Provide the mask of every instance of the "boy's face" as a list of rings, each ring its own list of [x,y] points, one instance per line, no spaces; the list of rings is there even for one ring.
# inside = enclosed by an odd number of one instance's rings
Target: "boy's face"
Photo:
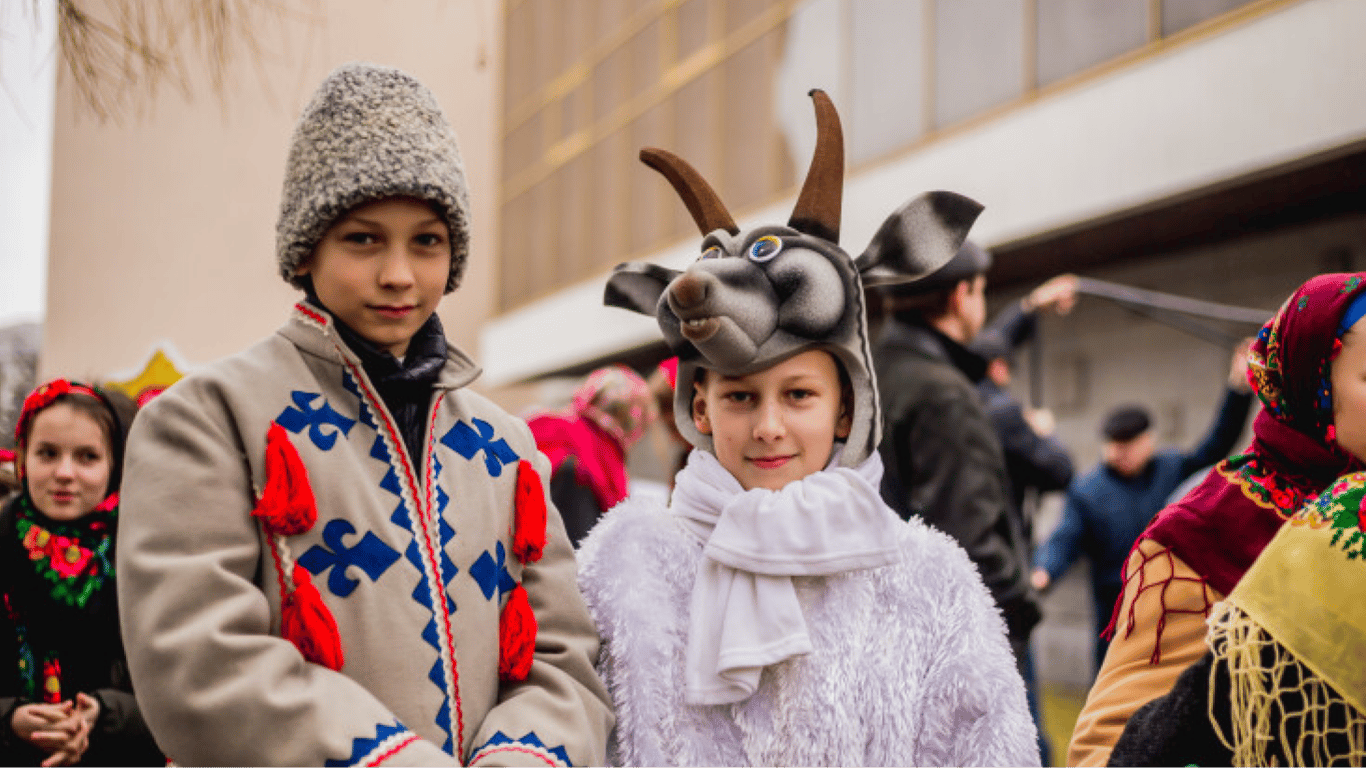
[[[355,332],[398,357],[405,354],[411,338],[433,313],[444,292],[450,269],[451,252],[449,227],[427,202],[410,198],[387,198],[354,208],[336,221],[322,237],[309,259],[296,271],[301,275],[311,275],[314,291],[324,306]]]
[[[809,350],[763,371],[737,378],[724,377],[709,371],[694,393],[693,416],[697,430],[712,437],[716,458],[747,490],[762,488],[775,490],[824,468],[831,457],[834,439],[847,437],[851,427],[850,415],[843,413],[840,377],[835,360],[827,351]]]

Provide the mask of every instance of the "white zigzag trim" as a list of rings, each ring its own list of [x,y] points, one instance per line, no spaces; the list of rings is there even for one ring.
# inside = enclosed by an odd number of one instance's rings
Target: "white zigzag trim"
[[[383,761],[412,743],[418,740],[418,736],[409,730],[393,735],[382,741],[369,753],[360,759],[357,765],[368,766],[377,766],[382,765]]]

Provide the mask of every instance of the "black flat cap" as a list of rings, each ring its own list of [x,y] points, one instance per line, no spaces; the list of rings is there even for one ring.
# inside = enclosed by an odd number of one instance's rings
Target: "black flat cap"
[[[1118,442],[1126,442],[1137,437],[1150,428],[1151,420],[1148,411],[1140,405],[1124,405],[1116,408],[1109,413],[1103,423],[1101,433],[1108,440]]]

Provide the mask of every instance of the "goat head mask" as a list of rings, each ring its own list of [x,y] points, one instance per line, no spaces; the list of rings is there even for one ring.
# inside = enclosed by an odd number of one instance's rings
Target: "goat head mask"
[[[838,245],[844,168],[843,138],[839,118],[827,94],[813,90],[818,133],[815,155],[788,224],[760,226],[742,232],[716,194],[696,170],[675,155],[659,149],[642,149],[640,159],[665,177],[679,195],[703,235],[700,258],[682,272],[642,261],[617,265],[606,286],[604,303],[656,317],[668,345],[680,359],[674,405],[679,430],[695,447],[712,451],[711,438],[698,432],[690,418],[694,384],[698,366],[734,377],[761,371],[807,349],[823,349],[833,354],[849,376],[854,392],[851,429],[840,464],[855,467],[875,451],[881,430],[867,326],[863,288],[914,281],[935,271],[955,255],[982,207],[968,198],[949,192],[927,192],[905,203],[883,222],[867,249],[855,260]]]

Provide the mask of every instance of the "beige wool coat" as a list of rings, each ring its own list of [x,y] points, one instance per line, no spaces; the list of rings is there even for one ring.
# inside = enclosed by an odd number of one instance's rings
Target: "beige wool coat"
[[[395,425],[355,356],[340,339],[327,316],[302,303],[272,337],[185,378],[148,405],[135,422],[128,444],[117,560],[119,594],[129,665],[147,721],[163,749],[177,763],[271,765],[601,764],[613,718],[606,692],[593,670],[599,639],[575,584],[576,563],[557,511],[548,506],[549,538],[542,560],[523,566],[510,551],[518,460],[530,459],[545,485],[550,471],[525,424],[465,387],[479,374],[476,366],[453,348],[434,388],[424,455],[411,462]],[[307,470],[318,512],[316,524],[301,536],[270,537],[251,513],[263,486],[267,428],[281,423]],[[308,661],[281,633],[281,590],[277,556],[306,568],[338,627],[345,661],[338,671]],[[539,626],[530,676],[521,683],[499,682],[499,610],[518,581],[524,586]]]

